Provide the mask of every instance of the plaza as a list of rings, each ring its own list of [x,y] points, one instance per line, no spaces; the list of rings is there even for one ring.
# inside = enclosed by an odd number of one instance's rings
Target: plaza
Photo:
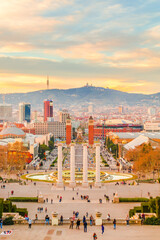
[[[97,234],[98,240],[105,239],[122,240],[126,239],[135,240],[139,239],[144,240],[159,240],[160,233],[160,229],[159,226],[136,226],[132,225],[128,227],[126,226],[121,226],[123,225],[117,226],[117,230],[113,230],[113,226],[105,226],[105,230],[103,236],[101,233],[101,228],[97,226],[88,227],[87,233],[83,232],[83,226],[80,226],[80,230],[73,229],[69,229],[68,226],[59,226],[55,227],[51,226],[33,225],[31,229],[28,228],[28,225],[15,225],[13,226],[4,226],[4,230],[8,230],[8,229],[13,231],[12,235],[8,236],[0,236],[0,239],[4,240],[6,239],[19,240],[23,239],[24,240],[32,239],[37,240],[55,240],[53,239],[60,240],[75,240],[73,239],[82,240],[90,240],[94,239],[92,237],[94,232]]]
[[[45,203],[20,202],[16,202],[17,207],[27,208],[29,213],[30,218],[34,219],[37,212],[37,207],[43,207],[44,210],[47,206],[47,213],[51,218],[51,213],[57,211],[59,219],[62,214],[64,218],[69,219],[73,215],[73,211],[79,211],[79,217],[81,218],[88,212],[89,216],[92,214],[94,218],[97,211],[102,212],[102,219],[106,218],[108,213],[110,214],[112,219],[115,218],[125,219],[130,209],[136,206],[140,206],[140,203],[118,203],[116,204],[112,203],[113,197],[113,193],[117,193],[119,197],[148,197],[148,193],[149,191],[151,196],[155,197],[160,195],[160,186],[158,183],[152,184],[143,183],[138,185],[128,185],[128,181],[126,185],[121,184],[116,186],[115,183],[108,183],[104,184],[101,188],[96,188],[94,187],[91,189],[78,186],[74,190],[71,188],[66,186],[65,190],[62,188],[58,188],[50,183],[44,182],[37,182],[34,186],[34,182],[28,181],[26,185],[20,185],[16,183],[5,184],[6,188],[1,190],[1,198],[7,198],[11,196],[11,191],[14,190],[14,197],[35,197],[41,193],[43,195],[44,199],[48,198],[48,204],[45,200]],[[85,200],[81,200],[81,195],[89,195],[90,203]],[[44,211],[38,214],[38,219],[44,219],[46,214]],[[110,200],[109,202],[106,202],[105,194],[109,196]],[[62,202],[59,202],[59,198],[56,196],[62,196]],[[102,199],[102,204],[99,203],[99,199]],[[51,199],[53,199],[53,204],[51,204]]]

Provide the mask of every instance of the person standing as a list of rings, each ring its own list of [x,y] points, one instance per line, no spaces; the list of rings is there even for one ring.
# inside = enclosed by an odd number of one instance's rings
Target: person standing
[[[91,214],[90,219],[90,226],[94,225],[93,224],[93,216]]]
[[[83,218],[83,225],[86,220],[86,217],[84,215]]]
[[[0,226],[2,230],[3,221],[1,217],[0,219]]]
[[[84,232],[87,232],[87,221],[85,221],[84,224]]]
[[[116,229],[116,219],[114,219],[113,222],[114,229]]]
[[[93,240],[96,240],[97,238],[97,234],[95,232],[93,235]]]
[[[81,229],[79,228],[80,226],[80,219],[78,219],[76,223],[76,229]]]
[[[47,215],[46,214],[45,220],[45,224],[47,224],[47,222],[49,226],[49,216]]]
[[[63,225],[63,216],[61,214],[60,221],[60,225]]]
[[[126,223],[128,227],[129,225],[129,215],[127,215],[126,219]]]
[[[104,231],[104,227],[103,222],[101,226],[102,234],[103,236]]]
[[[73,229],[74,222],[72,216],[70,219],[70,227],[68,228]]]
[[[30,230],[32,225],[32,221],[33,220],[29,219],[28,223],[29,225]]]

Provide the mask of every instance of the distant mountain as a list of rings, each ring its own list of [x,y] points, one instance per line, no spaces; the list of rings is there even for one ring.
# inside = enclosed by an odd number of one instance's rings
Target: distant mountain
[[[14,105],[16,108],[20,102],[28,102],[32,104],[32,109],[42,109],[44,99],[53,99],[55,106],[61,106],[62,108],[66,108],[70,107],[74,105],[85,105],[88,103],[96,104],[96,106],[105,106],[112,105],[110,106],[127,105],[131,106],[136,105],[148,105],[146,106],[155,105],[160,105],[160,93],[147,95],[145,94],[137,94],[124,92],[111,89],[107,88],[96,87],[90,86],[85,86],[80,88],[66,89],[67,90],[61,89],[56,89],[44,90],[32,92],[25,93],[5,94],[5,102]],[[2,94],[0,94],[0,103],[2,103]]]

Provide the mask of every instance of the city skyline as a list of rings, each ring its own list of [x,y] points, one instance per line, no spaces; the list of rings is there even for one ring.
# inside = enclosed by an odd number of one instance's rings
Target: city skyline
[[[106,87],[127,92],[134,92],[150,94],[160,92],[159,76],[160,72],[160,61],[159,46],[160,29],[159,20],[160,16],[159,11],[160,4],[158,0],[147,0],[125,1],[111,0],[107,1],[101,0],[84,1],[72,0],[45,0],[39,1],[23,0],[19,3],[15,0],[11,1],[7,0],[0,3],[0,15],[2,20],[0,24],[0,93],[26,92],[40,90],[46,88],[47,75],[49,75],[51,89],[58,88],[62,89],[75,88],[83,86],[87,83],[100,87]]]

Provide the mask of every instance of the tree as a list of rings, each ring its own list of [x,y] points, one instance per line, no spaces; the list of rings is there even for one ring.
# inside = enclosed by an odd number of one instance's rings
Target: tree
[[[49,151],[49,147],[47,145],[43,144],[41,145],[39,145],[39,154],[38,154],[40,158],[41,159],[45,159],[46,157],[45,152],[48,151]]]
[[[130,150],[126,153],[125,158],[129,161],[133,161],[134,165],[133,164],[133,168],[135,171],[146,172],[152,172],[156,170],[158,170],[159,172],[160,166],[160,150],[159,148],[153,149],[151,145],[149,144],[144,144],[140,146],[139,146],[132,150]]]
[[[0,151],[0,168],[9,173],[15,171],[21,171],[24,169],[28,156],[28,149],[25,147],[24,146],[22,142],[18,142],[18,141],[12,144],[10,143],[6,146],[5,147],[1,146]]]
[[[54,142],[50,140],[48,143],[50,151],[52,151],[54,148]]]

